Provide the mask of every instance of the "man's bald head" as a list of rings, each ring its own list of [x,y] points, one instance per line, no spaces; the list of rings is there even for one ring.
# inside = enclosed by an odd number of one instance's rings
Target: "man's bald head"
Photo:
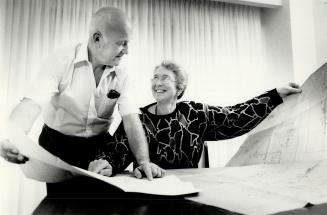
[[[89,35],[91,36],[95,33],[99,32],[107,36],[108,36],[113,33],[126,34],[128,34],[131,30],[130,22],[129,21],[125,13],[121,10],[117,8],[111,7],[106,7],[99,9],[93,16],[91,22],[89,31]]]
[[[89,59],[93,66],[94,67],[102,66],[103,65],[114,66],[118,65],[121,59],[124,55],[128,54],[128,44],[130,36],[131,31],[131,27],[128,19],[125,13],[121,10],[117,8],[110,7],[106,7],[98,10],[93,16],[91,22],[89,33],[88,49],[89,55]]]

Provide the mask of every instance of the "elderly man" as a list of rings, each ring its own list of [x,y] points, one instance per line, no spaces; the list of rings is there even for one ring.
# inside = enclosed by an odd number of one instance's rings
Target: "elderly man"
[[[117,8],[107,7],[98,10],[92,18],[89,33],[89,39],[87,44],[78,44],[63,50],[50,57],[42,66],[40,73],[31,88],[20,103],[15,107],[10,116],[10,123],[16,127],[21,127],[27,134],[40,112],[44,107],[44,126],[39,139],[39,144],[50,152],[71,164],[87,169],[97,147],[112,137],[107,132],[112,120],[112,113],[117,103],[130,144],[130,147],[139,166],[148,179],[155,177],[160,177],[164,174],[164,170],[149,161],[148,148],[142,125],[137,114],[138,110],[129,99],[127,74],[116,67],[124,55],[128,53],[128,45],[131,29],[130,24],[125,14]],[[21,154],[7,139],[1,143],[1,156],[10,162],[17,163],[25,163],[28,159]],[[107,163],[101,173],[110,176],[112,172],[111,165]]]

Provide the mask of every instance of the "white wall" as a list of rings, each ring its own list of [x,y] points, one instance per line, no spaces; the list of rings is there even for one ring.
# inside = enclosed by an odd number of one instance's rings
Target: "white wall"
[[[315,38],[314,14],[313,13],[313,0],[289,0],[290,10],[291,29],[292,35],[293,62],[295,79],[300,83],[301,83],[317,68]]]
[[[283,6],[271,9],[266,8],[262,10],[262,25],[265,42],[267,65],[267,77],[274,83],[284,83],[290,81],[294,81],[300,84],[314,71],[327,60],[327,4],[322,0],[283,0]]]
[[[289,16],[292,46],[292,61],[295,81],[300,84],[307,79],[309,75],[313,73],[318,68],[327,61],[327,3],[323,0],[284,0],[283,4],[289,6]]]
[[[327,1],[319,0],[314,0],[312,1],[313,7],[314,25],[316,45],[316,57],[317,57],[316,61],[318,66],[322,65],[323,63],[327,62]]]
[[[261,17],[263,33],[264,34],[263,38],[265,38],[265,44],[266,64],[267,66],[266,71],[267,77],[270,81],[270,87],[276,87],[276,84],[281,85],[288,82],[294,78],[293,74],[292,51],[291,28],[290,18],[289,13],[289,5],[287,1],[283,1],[283,6],[281,7],[270,9],[262,9]]]

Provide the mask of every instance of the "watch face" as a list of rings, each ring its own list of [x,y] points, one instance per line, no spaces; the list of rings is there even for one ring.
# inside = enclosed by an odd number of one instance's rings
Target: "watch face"
[[[115,90],[112,89],[108,92],[107,97],[110,99],[115,99],[119,97],[120,95],[120,93]]]

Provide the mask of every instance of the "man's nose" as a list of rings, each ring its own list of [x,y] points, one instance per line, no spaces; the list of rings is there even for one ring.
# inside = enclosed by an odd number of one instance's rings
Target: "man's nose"
[[[128,54],[128,45],[127,45],[123,48],[122,52],[126,55]]]

